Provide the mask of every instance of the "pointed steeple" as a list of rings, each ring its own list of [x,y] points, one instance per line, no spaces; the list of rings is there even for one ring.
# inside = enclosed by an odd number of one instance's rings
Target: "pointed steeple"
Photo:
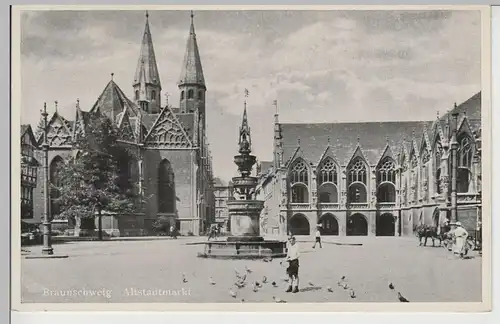
[[[138,102],[140,98],[138,97],[142,96],[141,92],[144,91],[145,98],[151,102],[149,113],[156,113],[160,111],[161,89],[161,85],[153,44],[152,38],[149,25],[149,15],[146,11],[146,19],[144,32],[139,56],[134,79],[133,86],[135,94],[135,101]]]
[[[145,81],[146,83],[158,86],[161,88],[161,84],[156,61],[152,38],[149,25],[149,15],[146,11],[146,21],[145,26],[138,63],[136,70],[133,86],[137,85],[140,81],[141,69],[142,62],[144,62],[145,68]]]
[[[248,123],[247,110],[247,103],[245,99],[244,104],[244,110],[243,115],[242,122],[239,133],[239,148],[240,146],[239,152],[243,154],[244,153],[250,153],[251,151],[251,139],[250,128]],[[245,96],[248,96],[248,92],[245,88]]]
[[[179,82],[179,85],[188,84],[194,84],[199,85],[205,87],[205,83],[202,66],[201,60],[199,52],[194,25],[194,16],[191,10],[191,21],[190,30],[187,42],[186,49]]]
[[[200,114],[200,118],[203,125],[205,125],[205,99],[206,87],[202,67],[195,31],[194,26],[194,16],[191,10],[191,21],[190,30],[187,42],[185,54],[181,70],[178,86],[181,92],[180,95],[180,113],[192,113],[196,111]]]

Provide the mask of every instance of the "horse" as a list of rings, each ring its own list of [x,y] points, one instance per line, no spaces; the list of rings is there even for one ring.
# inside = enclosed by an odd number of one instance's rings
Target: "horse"
[[[432,246],[435,247],[435,240],[439,240],[439,246],[442,246],[443,241],[447,240],[446,239],[446,235],[448,234],[444,233],[438,234],[438,230],[436,226],[424,225],[423,223],[422,225],[416,226],[414,228],[415,234],[419,240],[419,246],[426,246],[428,238],[432,238]],[[424,240],[422,243],[422,238],[424,238]]]

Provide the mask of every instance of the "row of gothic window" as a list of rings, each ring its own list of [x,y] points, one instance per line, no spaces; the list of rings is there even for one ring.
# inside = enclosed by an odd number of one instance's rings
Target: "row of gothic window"
[[[159,164],[158,171],[157,202],[157,209],[159,213],[176,213],[176,203],[177,199],[175,189],[175,176],[171,165],[169,161],[165,159]],[[50,179],[53,186],[51,193],[51,209],[52,217],[61,213],[61,209],[56,199],[60,197],[60,193],[57,188],[61,186],[60,171],[64,162],[60,156],[56,156],[52,161],[50,165]],[[128,183],[135,185],[139,180],[139,169],[138,162],[132,159],[127,162],[120,165],[120,172],[122,176],[120,180],[124,185]]]
[[[194,90],[191,89],[187,91],[187,99],[194,99]],[[198,95],[197,99],[202,100],[203,100],[203,91],[199,90],[201,91],[198,91]],[[182,91],[181,94],[181,100],[184,100],[185,98],[185,91]]]
[[[151,96],[152,100],[156,100],[157,99],[156,95],[156,91],[154,90],[151,91]],[[139,100],[140,95],[139,90],[136,90],[135,93],[135,99],[138,100]]]
[[[347,168],[347,199],[349,203],[366,203],[368,198],[366,189],[368,173],[366,163],[360,158],[356,158]],[[318,186],[318,201],[324,203],[338,203],[338,173],[337,166],[332,158],[327,158],[320,166],[317,178]],[[377,202],[395,202],[396,165],[393,159],[386,157],[376,168]],[[457,154],[458,159],[457,191],[462,194],[470,191],[472,171],[473,145],[471,138],[463,134],[459,139],[459,146]],[[291,202],[296,203],[309,203],[309,170],[304,160],[297,160],[291,167],[288,178],[291,186]],[[440,178],[442,165],[442,149],[440,141],[436,141],[434,168],[435,189],[436,193],[441,194]],[[410,182],[405,178],[402,187],[406,193],[409,186],[415,188],[418,180],[418,163],[415,156],[410,159],[411,163]],[[426,150],[427,154],[423,154],[422,160],[421,179],[429,179],[428,167],[427,163],[430,159]],[[410,190],[414,196],[409,198],[410,192],[403,196],[403,203],[407,203],[408,199],[418,200],[419,190]],[[407,171],[408,167],[403,157],[403,171]],[[448,168],[451,170],[451,160]]]

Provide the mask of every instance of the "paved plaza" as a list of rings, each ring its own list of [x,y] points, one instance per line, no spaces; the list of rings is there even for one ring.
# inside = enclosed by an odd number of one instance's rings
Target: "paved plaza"
[[[243,302],[273,302],[273,296],[291,302],[398,302],[396,292],[400,291],[410,302],[477,302],[481,300],[481,257],[473,251],[469,260],[459,260],[443,248],[418,247],[417,238],[383,237],[327,237],[322,249],[312,249],[311,237],[298,237],[302,254],[300,260],[300,292],[296,294],[286,293],[285,271],[277,258],[271,262],[240,260],[219,260],[198,258],[196,254],[204,249],[202,245],[186,245],[206,238],[183,237],[176,240],[169,239],[65,243],[54,246],[56,253],[69,254],[68,259],[22,259],[22,303],[96,302]],[[242,274],[247,266],[252,271],[247,276],[249,282],[262,281],[264,275],[269,280],[255,293],[251,284],[239,289],[233,285],[235,278],[235,268]],[[347,283],[354,289],[357,298],[351,298],[348,291],[336,285],[341,276],[346,276]],[[361,243],[363,246],[338,245],[332,243]],[[40,251],[41,247],[29,247],[32,254]],[[390,281],[395,285],[395,292],[387,288]],[[236,299],[230,295],[230,290],[236,293]],[[278,287],[270,285],[274,280]],[[184,272],[187,282],[183,282]],[[215,284],[210,283],[211,276]]]

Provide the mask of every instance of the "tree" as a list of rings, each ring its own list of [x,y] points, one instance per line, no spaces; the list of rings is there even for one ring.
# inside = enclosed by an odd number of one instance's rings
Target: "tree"
[[[60,217],[68,219],[81,219],[98,217],[98,230],[99,240],[102,240],[102,213],[117,213],[121,214],[132,213],[140,210],[143,201],[140,194],[136,188],[137,184],[131,182],[127,174],[123,173],[123,163],[128,162],[128,153],[124,148],[119,146],[117,130],[109,119],[97,112],[91,115],[84,134],[75,140],[74,149],[78,154],[69,158],[59,172],[60,177],[59,194],[57,201],[60,205],[62,210]]]

